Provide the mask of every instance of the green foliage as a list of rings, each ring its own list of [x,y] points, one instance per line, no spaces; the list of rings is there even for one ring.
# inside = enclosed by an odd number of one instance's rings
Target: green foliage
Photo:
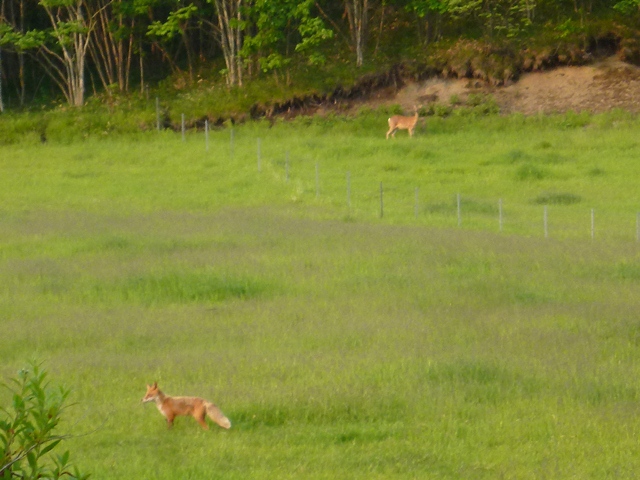
[[[261,296],[265,291],[269,290],[265,283],[254,279],[245,279],[219,275],[213,272],[189,272],[179,273],[147,274],[130,278],[125,278],[113,283],[98,282],[81,294],[86,300],[107,303],[119,302],[137,304],[137,303],[148,306],[155,305],[211,302],[217,303],[233,299],[248,299]]]
[[[578,195],[566,192],[547,192],[540,195],[536,197],[534,201],[536,204],[547,205],[570,205],[579,203],[583,199]]]
[[[447,12],[448,8],[451,8],[455,3],[451,5],[447,2],[442,0],[410,0],[405,7],[408,11],[412,11],[421,18],[423,18],[429,14],[434,13],[443,14]]]
[[[69,462],[69,451],[59,454],[50,454],[67,436],[55,433],[62,416],[69,391],[62,387],[52,388],[47,381],[47,374],[40,364],[32,362],[29,367],[20,371],[17,378],[13,378],[4,386],[9,390],[12,400],[11,407],[0,409],[3,416],[0,420],[0,451],[4,454],[0,459],[0,478],[7,480],[14,478],[29,479],[35,480],[40,478],[57,479],[65,477],[77,479],[85,479],[89,476],[81,474],[78,469]]]
[[[354,32],[349,32],[343,9],[309,0],[256,1],[245,5],[228,19],[227,27],[235,32],[233,48],[222,48],[218,19],[225,17],[209,1],[201,4],[185,2],[119,1],[102,6],[89,2],[78,4],[64,0],[46,0],[38,3],[36,12],[21,19],[26,24],[0,22],[0,44],[10,51],[9,56],[32,49],[38,62],[28,59],[24,66],[34,72],[25,76],[14,69],[3,72],[12,92],[26,78],[39,78],[40,74],[51,74],[49,89],[40,83],[27,82],[26,91],[49,96],[53,86],[61,87],[70,104],[82,103],[83,98],[69,91],[74,68],[82,68],[81,52],[73,52],[72,43],[77,36],[88,36],[95,62],[110,72],[111,81],[119,66],[118,88],[133,88],[137,81],[152,82],[152,87],[163,80],[171,81],[166,72],[179,76],[186,62],[190,70],[185,88],[192,88],[195,81],[194,71],[201,67],[200,80],[216,84],[221,70],[240,68],[243,72],[242,88],[250,106],[265,99],[250,96],[251,84],[262,81],[265,73],[286,71],[288,83],[340,83],[331,70],[307,70],[303,67],[338,66],[355,68],[347,45]],[[381,2],[370,8],[371,20],[363,32],[363,40],[369,45],[375,44],[375,64],[370,60],[362,67],[379,70],[396,63],[426,63],[448,75],[479,78],[497,85],[513,81],[521,71],[551,67],[557,64],[580,64],[591,60],[584,50],[592,39],[609,38],[618,46],[620,58],[637,63],[639,56],[636,23],[639,11],[637,0],[590,2],[554,2],[543,0],[404,0],[400,2]],[[45,28],[41,21],[46,18],[42,9],[50,9],[52,24]],[[102,57],[107,51],[119,52],[120,59]],[[64,56],[61,50],[64,46],[70,51]],[[337,37],[346,41],[329,42]],[[106,90],[108,81],[101,77]],[[289,92],[289,99],[298,92]],[[100,17],[100,22],[88,21]]]
[[[526,163],[517,168],[516,174],[516,178],[521,181],[541,180],[549,176],[549,171],[532,163]]]
[[[147,35],[161,38],[167,40],[172,39],[175,35],[183,32],[185,28],[186,22],[194,16],[198,12],[198,8],[194,4],[190,4],[169,13],[167,20],[164,22],[156,21],[149,25],[147,32]]]
[[[327,59],[319,47],[326,41],[333,38],[333,31],[326,28],[322,19],[312,14],[314,2],[310,0],[306,0],[302,2],[287,0],[263,0],[255,3],[249,12],[254,19],[255,31],[247,34],[244,39],[242,50],[242,55],[247,58],[257,56],[262,72],[267,72],[287,67],[292,61],[290,47],[291,37],[295,38],[293,50],[303,55],[310,65],[323,65]]]
[[[626,15],[633,14],[637,14],[640,7],[640,0],[621,0],[614,4],[613,8],[621,13]]]

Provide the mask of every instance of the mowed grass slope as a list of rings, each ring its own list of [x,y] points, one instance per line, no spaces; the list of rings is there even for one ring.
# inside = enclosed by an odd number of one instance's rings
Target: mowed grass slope
[[[434,120],[411,142],[403,137],[387,142],[371,131],[371,113],[350,124],[248,125],[236,130],[232,146],[228,130],[212,133],[208,153],[195,134],[184,143],[172,135],[58,145],[2,147],[0,234],[0,355],[3,379],[12,375],[32,357],[44,361],[53,379],[71,387],[73,401],[60,430],[80,435],[67,443],[77,464],[96,478],[621,478],[633,478],[640,465],[635,449],[639,430],[638,365],[640,264],[634,234],[634,120],[622,116],[581,119],[587,125],[565,125],[577,118],[539,119]],[[168,394],[204,396],[216,402],[234,424],[231,430],[202,431],[192,419],[180,418],[171,432],[153,405],[140,405],[146,384],[156,380]],[[568,224],[563,238],[548,238],[528,227],[527,213],[541,208],[533,199],[545,193],[569,193],[584,200],[553,207]],[[589,228],[571,220],[589,200],[590,208],[611,213],[611,225],[626,225],[629,231],[589,239]],[[499,234],[493,210],[481,206],[496,198],[508,199],[520,221]],[[458,229],[452,197],[459,190],[475,209]],[[384,219],[378,219],[378,183],[387,185]],[[549,173],[541,178],[519,177],[523,163]],[[346,206],[345,174],[351,172],[352,208]],[[417,219],[412,199],[418,185],[421,199]],[[543,163],[544,154],[572,160]],[[261,138],[261,164],[258,172],[257,138]],[[316,191],[316,162],[321,181]]]

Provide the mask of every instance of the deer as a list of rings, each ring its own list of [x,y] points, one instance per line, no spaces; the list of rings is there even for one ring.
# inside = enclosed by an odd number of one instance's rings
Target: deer
[[[388,119],[389,129],[386,135],[387,140],[390,134],[395,138],[395,134],[397,130],[407,129],[411,138],[413,136],[413,132],[417,123],[419,115],[418,111],[420,107],[414,105],[414,116],[410,116],[394,115]]]

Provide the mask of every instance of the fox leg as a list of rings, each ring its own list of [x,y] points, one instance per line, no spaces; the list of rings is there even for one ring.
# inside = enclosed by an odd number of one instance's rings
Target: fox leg
[[[206,409],[203,408],[197,411],[194,411],[193,415],[196,420],[201,426],[201,427],[206,430],[210,429],[206,422],[205,417],[206,413]]]
[[[165,416],[167,424],[167,428],[172,428],[175,416],[171,414],[165,414]]]

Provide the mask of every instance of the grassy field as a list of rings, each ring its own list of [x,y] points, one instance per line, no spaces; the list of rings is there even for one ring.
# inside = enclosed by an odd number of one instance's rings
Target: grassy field
[[[0,373],[6,380],[33,358],[44,361],[52,379],[71,387],[73,403],[59,429],[79,436],[66,443],[76,464],[97,479],[247,478],[636,478],[640,463],[636,450],[640,427],[638,377],[640,247],[636,240],[638,122],[628,115],[430,119],[411,141],[403,132],[386,142],[384,114],[366,111],[356,119],[299,120],[285,125],[249,124],[230,130],[210,132],[207,152],[203,133],[149,133],[138,136],[40,144],[24,142],[0,148]],[[180,418],[170,432],[154,406],[140,404],[146,384],[157,380],[167,394],[204,396],[216,402],[234,424],[231,430],[202,431],[193,419]],[[543,236],[542,209],[548,205],[549,239]],[[498,231],[498,202],[504,205],[503,231]],[[595,238],[591,239],[590,210],[596,212]],[[384,186],[384,216],[380,218],[380,183]],[[457,214],[456,194],[461,194],[461,226]]]

